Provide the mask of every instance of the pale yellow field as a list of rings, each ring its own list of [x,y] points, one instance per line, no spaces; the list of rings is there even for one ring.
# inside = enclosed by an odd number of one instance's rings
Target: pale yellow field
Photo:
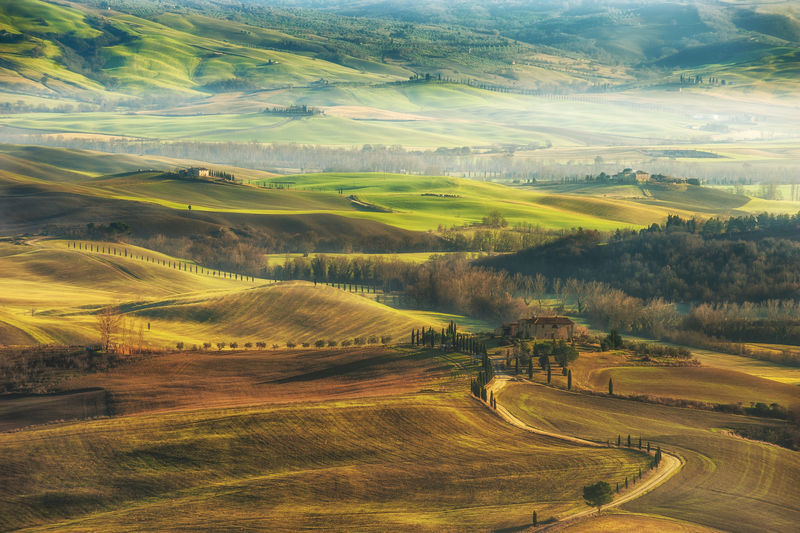
[[[107,243],[95,243],[103,252],[77,250],[68,246],[66,241],[40,241],[27,245],[0,244],[0,344],[54,343],[75,344],[98,342],[95,312],[105,306],[120,305],[130,336],[138,343],[141,329],[143,345],[153,347],[169,347],[181,342],[187,344],[265,342],[269,345],[333,340],[339,342],[360,337],[392,337],[394,342],[405,340],[412,329],[424,326],[442,327],[453,320],[464,324],[463,316],[395,309],[382,303],[392,299],[381,295],[354,293],[319,284],[300,281],[280,282],[258,279],[231,279],[230,274],[198,269],[194,264],[138,247]],[[476,321],[465,321],[474,328],[487,326]],[[110,246],[117,255],[109,253]]]

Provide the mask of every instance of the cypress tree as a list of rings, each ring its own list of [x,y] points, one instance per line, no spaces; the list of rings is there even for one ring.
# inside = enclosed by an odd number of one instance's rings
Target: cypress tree
[[[533,511],[532,518],[532,523],[534,527],[538,526],[537,512],[535,511]]]
[[[551,382],[551,368],[548,364],[547,371],[547,383],[550,384]]]
[[[608,387],[608,392],[610,396],[613,396],[613,382],[612,378],[609,378]]]
[[[627,490],[628,487],[628,480],[627,475],[625,478],[624,485]]]
[[[630,434],[628,434],[627,439],[627,447],[630,448],[632,444],[631,443],[631,438]]]
[[[639,436],[638,443],[638,449],[642,450],[642,441],[641,436]]]
[[[572,384],[572,375],[571,370],[568,370],[567,378],[567,382],[568,390],[571,390]]]
[[[519,357],[517,356],[515,356],[515,375],[518,374],[519,374]]]
[[[647,452],[650,453],[651,451],[651,446],[650,442],[647,442]]]
[[[620,447],[621,445],[621,437],[622,436],[618,435],[617,442],[617,446]]]
[[[528,379],[533,379],[533,367],[532,356],[529,360],[528,371]]]

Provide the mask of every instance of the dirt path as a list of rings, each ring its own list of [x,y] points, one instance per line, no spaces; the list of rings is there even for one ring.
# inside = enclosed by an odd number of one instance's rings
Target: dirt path
[[[605,509],[617,507],[649,492],[665,482],[680,470],[684,463],[682,458],[662,451],[662,461],[658,468],[649,472],[636,486],[615,498],[612,502],[602,508]],[[511,413],[504,407],[498,403],[496,413],[505,421],[519,428],[534,433],[586,446],[601,447],[606,447],[606,445],[576,437],[536,428],[527,424]],[[592,515],[597,511],[593,508],[588,509],[572,514],[556,517],[556,522],[539,527],[535,531],[548,531],[565,524]],[[504,375],[497,375],[489,385],[489,389],[496,399],[500,391],[510,382],[515,381],[524,382],[524,380]]]

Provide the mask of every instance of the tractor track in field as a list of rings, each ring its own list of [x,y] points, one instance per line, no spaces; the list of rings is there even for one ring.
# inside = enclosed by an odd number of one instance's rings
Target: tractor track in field
[[[682,457],[662,451],[662,463],[634,487],[616,498],[610,503],[604,506],[603,509],[618,507],[650,492],[668,480],[681,469],[685,462]],[[541,435],[580,445],[606,448],[608,445],[568,435],[536,428],[524,422],[498,403],[495,411],[484,402],[478,399],[484,406],[492,411],[509,424],[524,430]],[[562,526],[566,523],[588,517],[596,512],[592,507],[585,510],[556,517],[557,521],[534,528],[535,531],[549,531]],[[507,375],[497,374],[487,388],[493,393],[496,401],[499,392],[511,381],[525,382],[525,380],[513,378]]]

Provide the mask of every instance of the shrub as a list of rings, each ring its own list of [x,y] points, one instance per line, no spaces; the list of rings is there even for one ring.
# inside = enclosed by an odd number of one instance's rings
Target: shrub
[[[368,343],[371,344],[377,344],[378,342],[378,337],[376,336],[370,336],[368,339]]]
[[[305,349],[306,348],[310,347],[310,343],[308,342],[303,342],[302,345]]]
[[[278,349],[279,347],[279,345],[277,344],[273,344],[272,347],[274,349]]]
[[[296,346],[296,344],[295,343],[291,341],[287,341],[286,344],[287,347],[290,348],[295,348]]]
[[[349,347],[352,343],[352,341],[348,339],[346,339],[341,342],[341,346],[344,347]]]
[[[238,342],[231,342],[229,345],[231,349],[237,349],[238,347]]]
[[[357,345],[362,345],[366,343],[366,338],[362,336],[361,336],[354,338],[354,344]]]
[[[315,347],[320,348],[324,347],[326,344],[327,343],[323,340],[318,340],[314,343],[315,345]]]
[[[179,350],[183,350],[184,348],[184,344],[183,342],[180,342],[176,343],[176,348]]]
[[[203,344],[203,348],[207,350],[211,348],[212,347],[212,343],[210,342],[204,342]]]
[[[226,347],[226,343],[224,342],[217,342],[216,345],[218,349],[219,350],[220,350]]]
[[[334,347],[338,345],[337,341],[331,339],[327,341],[327,345],[330,347]]]
[[[244,347],[249,349],[250,348],[254,345],[250,342],[246,342],[244,345]]]
[[[384,344],[390,344],[393,339],[394,338],[390,335],[383,335],[385,336],[381,336],[381,343]]]

